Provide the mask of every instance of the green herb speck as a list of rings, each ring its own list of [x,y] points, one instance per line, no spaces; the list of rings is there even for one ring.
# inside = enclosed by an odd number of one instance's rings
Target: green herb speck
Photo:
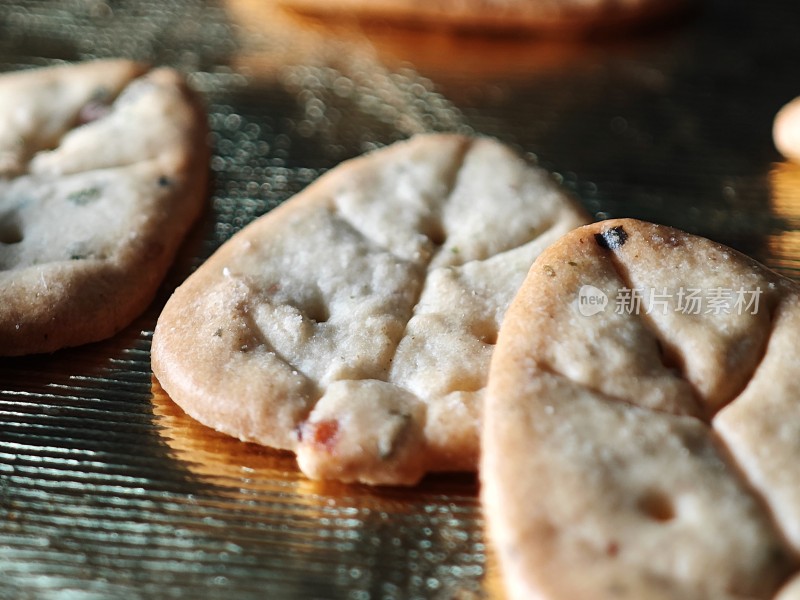
[[[99,199],[101,195],[101,190],[97,187],[92,187],[79,190],[71,193],[67,196],[67,200],[78,206],[83,206],[93,202]]]

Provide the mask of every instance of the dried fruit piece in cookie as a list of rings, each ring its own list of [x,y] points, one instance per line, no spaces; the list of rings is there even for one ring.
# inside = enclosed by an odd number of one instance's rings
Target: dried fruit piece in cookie
[[[795,556],[800,547],[799,468],[796,462],[800,432],[800,388],[793,373],[800,367],[800,355],[793,341],[800,325],[800,290],[797,285],[727,247],[671,228],[630,220],[596,223],[570,232],[540,255],[507,312],[492,361],[485,409],[481,467],[482,493],[490,537],[496,546],[510,598],[656,598],[685,599],[770,598],[797,566]]]
[[[103,339],[119,331],[147,306],[172,261],[179,243],[201,210],[204,201],[208,159],[206,115],[178,72],[164,68],[149,70],[128,60],[104,60],[0,75],[0,355],[17,355],[49,351]]]
[[[475,469],[478,457],[479,421],[489,360],[503,312],[538,252],[565,232],[586,221],[582,211],[559,190],[546,172],[531,167],[499,142],[448,135],[424,135],[345,163],[292,199],[235,235],[176,291],[159,318],[153,341],[153,370],[165,390],[185,411],[207,425],[242,439],[297,452],[301,469],[311,477],[372,483],[413,484],[428,471]]]

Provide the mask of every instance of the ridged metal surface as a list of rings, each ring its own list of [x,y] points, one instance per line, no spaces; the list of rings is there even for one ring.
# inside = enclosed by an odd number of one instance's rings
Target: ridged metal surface
[[[420,131],[438,130],[495,135],[548,169],[597,216],[635,216],[681,227],[742,249],[789,275],[800,274],[800,168],[781,161],[770,141],[771,118],[780,106],[800,92],[796,69],[800,55],[800,7],[792,0],[706,2],[703,9],[660,30],[628,37],[581,43],[472,36],[302,22],[273,22],[257,1],[18,0],[0,5],[0,71],[117,54],[182,68],[207,102],[214,149],[209,209],[191,235],[154,304],[126,330],[111,340],[49,355],[0,360],[0,598],[349,598],[501,598],[497,577],[485,535],[474,475],[431,476],[415,489],[385,489],[307,481],[297,470],[292,456],[233,440],[195,423],[170,401],[151,376],[149,350],[154,323],[169,292],[240,227],[290,197],[341,160]]]
[[[2,594],[9,598],[207,597],[235,591],[235,597],[308,598],[451,597],[454,593],[479,598],[487,561],[473,476],[449,476],[432,480],[415,489],[378,489],[308,481],[298,472],[290,455],[242,443],[207,429],[182,413],[151,378],[148,349],[151,332],[133,327],[114,340],[53,356],[7,360],[0,371],[4,387],[0,400],[0,466]],[[151,323],[154,313],[140,321]]]

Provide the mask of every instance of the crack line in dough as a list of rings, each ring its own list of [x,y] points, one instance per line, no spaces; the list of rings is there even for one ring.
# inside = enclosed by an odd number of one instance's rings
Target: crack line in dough
[[[388,360],[389,365],[393,362],[400,345],[407,335],[408,326],[416,313],[416,309],[422,296],[428,279],[430,274],[429,266],[444,246],[443,242],[436,251],[432,252],[425,262],[421,267],[424,271],[423,278],[417,294],[411,307],[411,314],[406,323],[403,331],[394,347],[392,355]],[[444,195],[445,199],[440,206],[444,207],[450,199],[456,188],[459,176],[466,161],[466,157],[473,145],[474,141],[470,140],[460,147],[453,166],[450,170],[450,176],[447,181]],[[388,374],[391,370],[387,371],[387,381],[388,379]]]
[[[71,123],[52,143],[40,148],[35,149],[26,157],[24,170],[17,178],[27,177],[34,181],[43,181],[48,182],[60,180],[64,175],[42,175],[31,173],[30,168],[32,161],[41,153],[54,152],[61,147],[65,138],[73,132],[85,126],[107,118],[117,112],[116,102],[134,83],[147,77],[154,69],[150,69],[130,79],[113,95],[109,90],[109,96],[103,101],[108,107],[108,112],[97,119],[81,124],[79,120],[79,113],[74,115]],[[119,165],[114,167],[92,168],[79,169],[71,173],[71,175],[83,174],[115,168],[122,168],[134,166],[139,164],[158,160],[161,152],[158,152],[156,157],[137,160],[133,162]],[[92,102],[91,98],[88,102]]]
[[[694,390],[694,399],[696,403],[700,404],[702,419],[698,419],[706,426],[707,434],[714,445],[718,448],[721,459],[727,464],[736,478],[749,493],[751,497],[761,505],[780,540],[792,556],[796,556],[783,529],[780,525],[778,519],[767,498],[750,480],[745,471],[724,439],[713,426],[713,415],[709,415],[705,405],[698,402],[699,395],[692,384],[686,377],[683,371],[679,369],[678,374]],[[719,410],[734,403],[748,387],[759,368],[766,358],[768,353],[769,343],[773,335],[775,324],[774,314],[783,302],[778,301],[770,314],[769,327],[769,333],[766,337],[762,353],[758,361],[746,381],[742,389],[729,400]],[[631,282],[627,274],[627,269],[612,250],[609,260],[625,286],[631,287]],[[663,348],[663,340],[657,325],[645,315],[638,315],[646,328]],[[796,569],[787,581],[798,573],[800,569]],[[617,401],[622,401],[628,404],[625,400],[608,396]],[[650,407],[646,407],[653,412],[661,412]],[[780,594],[780,586],[776,593]]]
[[[488,261],[517,251],[521,248],[535,242],[539,239],[548,235],[560,226],[558,215],[556,215],[540,228],[535,231],[531,232],[531,237],[515,246],[484,258],[470,260],[457,266],[451,266],[437,267],[428,273],[443,269],[451,269],[460,270],[467,266]],[[489,315],[484,322],[490,323],[492,336],[494,337],[495,342],[486,342],[485,337],[477,336],[482,342],[494,346],[499,330],[499,326],[494,323],[494,315]],[[487,385],[488,373],[487,376],[479,387],[473,388],[462,388],[454,386],[446,391],[446,394],[457,392],[476,392],[486,389]],[[419,314],[417,310],[418,303],[414,308],[412,319]],[[425,286],[420,295],[424,294]],[[437,314],[435,313],[420,313],[423,314]],[[426,278],[425,285],[427,285],[428,278]]]
[[[798,555],[780,523],[777,513],[773,509],[767,497],[751,479],[744,468],[739,463],[733,451],[725,439],[716,428],[713,418],[709,425],[710,436],[716,445],[723,450],[726,463],[734,467],[739,479],[762,506],[780,539],[797,563]],[[747,390],[769,354],[769,346],[773,336],[777,320],[775,316],[785,302],[779,300],[769,313],[769,333],[766,337],[761,355],[750,376],[736,395],[719,410],[733,405]],[[784,584],[800,573],[800,564],[787,579]],[[777,593],[779,596],[782,586],[780,586]]]
[[[694,393],[693,398],[704,416],[704,421],[710,426],[714,416],[720,411],[734,402],[747,388],[766,357],[767,351],[774,330],[775,314],[782,303],[780,299],[770,311],[769,320],[769,331],[760,350],[760,355],[748,377],[744,381],[742,387],[712,412],[702,401],[703,397],[697,390],[693,383],[686,377],[684,367],[687,361],[685,356],[675,350],[679,360],[677,364],[671,361],[665,361],[663,352],[659,352],[664,366],[677,372],[681,379],[687,383]],[[651,333],[662,350],[670,347],[665,344],[665,340],[655,320],[650,318],[648,314],[639,312],[637,315],[647,330]],[[610,262],[625,286],[632,289],[633,285],[628,275],[628,268],[613,251],[610,251]]]
[[[771,309],[769,315],[769,328],[768,335],[765,337],[763,345],[760,351],[760,355],[750,375],[744,382],[739,390],[733,394],[730,400],[718,408],[715,414],[711,416],[711,421],[713,425],[713,417],[725,408],[734,404],[744,393],[748,388],[766,359],[768,353],[768,349],[774,333],[777,319],[776,315],[784,303],[780,298]]]
[[[678,358],[678,362],[664,360],[664,351],[671,348],[666,342],[665,338],[655,320],[639,310],[636,315],[645,328],[653,337],[659,348],[659,355],[662,365],[669,370],[676,372],[677,376],[688,385],[692,392],[692,399],[699,414],[703,415],[703,421],[709,426],[711,417],[702,396],[686,375],[685,370],[686,358],[675,349]],[[609,262],[625,287],[633,290],[633,283],[629,276],[629,268],[621,261],[613,250],[608,250]]]
[[[78,123],[78,115],[76,114],[72,124],[65,129],[52,144],[33,150],[25,160],[25,171],[14,179],[28,179],[32,182],[52,183],[69,176],[108,171],[115,169],[125,169],[149,163],[161,163],[163,152],[159,151],[152,157],[141,158],[128,162],[115,165],[100,167],[87,167],[73,171],[66,175],[62,174],[50,174],[30,173],[30,165],[38,155],[44,153],[54,152],[60,148],[65,138],[73,132],[114,115],[119,109],[116,105],[117,101],[134,84],[150,75],[156,69],[150,69],[130,79],[117,93],[109,96],[104,102],[108,107],[108,113],[94,120],[83,123]],[[184,91],[180,86],[177,90],[183,95]],[[161,88],[160,84],[152,86],[156,88]],[[146,90],[146,94],[151,92]]]
[[[266,336],[252,315],[250,311],[246,311],[244,318],[247,331],[253,332],[256,342],[264,348],[267,352],[272,354],[278,360],[284,363],[293,371],[299,374],[308,382],[312,385],[314,394],[309,405],[313,407],[321,397],[322,393],[314,378],[305,372],[299,366],[294,364],[271,344]],[[304,313],[300,311],[305,316]]]
[[[646,411],[652,413],[684,418],[690,418],[694,419],[711,429],[708,422],[695,414],[687,413],[680,413],[665,409],[651,406],[645,406],[637,404],[629,399],[611,394],[601,389],[590,386],[582,382],[577,381],[569,376],[553,368],[552,365],[542,363],[532,358],[534,370],[550,375],[562,380],[576,385],[588,391],[606,401],[610,402],[623,404],[639,410]]]
[[[735,457],[728,444],[711,423],[700,417],[690,414],[678,414],[666,410],[634,404],[630,400],[616,396],[578,382],[566,375],[555,370],[550,365],[546,365],[534,360],[533,365],[534,370],[580,386],[595,395],[600,399],[608,402],[624,404],[633,408],[651,413],[692,419],[705,426],[706,433],[712,444],[716,448],[720,458],[730,469],[732,474],[742,485],[753,500],[759,504],[770,523],[774,532],[785,549],[798,565],[777,588],[776,594],[771,598],[776,598],[780,593],[784,585],[790,581],[800,573],[800,564],[789,540],[767,498],[751,481],[746,472]],[[770,327],[770,335],[767,340],[771,338],[773,327]],[[762,357],[761,362],[766,358],[767,352]],[[732,404],[738,396],[725,406]],[[753,379],[752,375],[747,384]]]
[[[330,217],[348,228],[370,246],[370,253],[378,253],[371,251],[376,250],[387,254],[399,262],[407,264],[412,262],[400,256],[389,247],[375,239],[350,219],[348,215],[342,211],[334,201],[330,209]]]
[[[322,397],[323,393],[310,375],[287,358],[276,351],[256,321],[248,313],[247,322],[247,328],[255,332],[259,342],[279,360],[314,384],[315,396],[311,402],[308,413],[303,419],[307,418]],[[337,220],[366,242],[371,247],[370,251],[385,252],[399,262],[407,264],[415,264],[410,261],[399,256],[385,245],[374,239],[364,231],[345,214],[339,208],[334,198],[329,205],[331,217]],[[466,156],[473,144],[471,140],[462,145],[458,150],[450,175],[446,181],[444,206],[455,189],[459,174],[465,162]],[[393,350],[392,357],[387,360],[391,363],[401,342],[405,338],[408,324],[413,317],[430,271],[428,267],[436,255],[433,251],[425,263],[419,266],[424,271],[422,284],[411,308],[411,315],[406,323],[404,331],[398,338]],[[294,306],[304,318],[310,318],[302,307]],[[388,370],[387,375],[383,380],[388,382]]]
[[[709,437],[713,445],[717,450],[724,463],[730,467],[736,478],[749,493],[752,498],[758,503],[784,548],[797,566],[778,587],[775,595],[779,594],[784,584],[800,573],[800,564],[792,544],[780,524],[777,515],[770,505],[768,500],[752,482],[746,472],[739,464],[726,441],[712,425],[709,429]]]

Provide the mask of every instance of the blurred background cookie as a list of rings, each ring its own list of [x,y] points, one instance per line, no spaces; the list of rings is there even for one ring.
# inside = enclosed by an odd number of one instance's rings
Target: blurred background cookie
[[[144,310],[155,294],[183,238],[203,207],[209,155],[205,113],[177,70],[163,69],[148,70],[130,60],[107,60],[6,74],[0,77],[0,245],[0,356],[48,352],[110,337]]]
[[[526,31],[564,35],[572,35],[631,27],[670,16],[686,8],[688,0],[431,0],[342,0],[334,3],[323,0],[278,0],[281,5],[306,14],[322,15],[328,18],[378,20],[432,28],[454,29],[485,32],[522,32]]]

